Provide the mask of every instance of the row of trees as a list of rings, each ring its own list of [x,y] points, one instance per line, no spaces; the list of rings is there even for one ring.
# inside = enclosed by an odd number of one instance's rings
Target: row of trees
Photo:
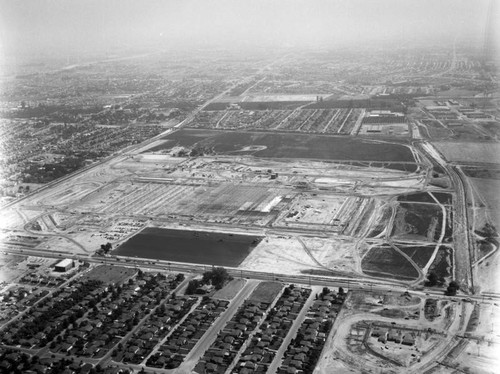
[[[433,287],[439,285],[443,285],[444,281],[444,279],[443,278],[439,278],[436,273],[432,272],[431,272],[427,275],[427,279],[425,283],[425,286],[429,287]],[[460,288],[460,287],[459,283],[454,280],[452,280],[448,285],[445,294],[449,296],[455,296]]]

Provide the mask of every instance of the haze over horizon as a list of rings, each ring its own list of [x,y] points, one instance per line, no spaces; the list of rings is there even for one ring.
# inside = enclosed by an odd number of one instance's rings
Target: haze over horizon
[[[400,45],[418,45],[467,39],[482,44],[490,1],[450,0],[433,1],[429,0],[388,0],[374,1],[352,0],[317,0],[313,1],[295,0],[286,1],[278,0],[216,0],[212,1],[192,0],[178,1],[98,0],[78,1],[55,0],[39,1],[32,0],[20,1],[0,0],[0,53],[6,56],[59,52],[70,53],[77,51],[93,52],[105,48],[134,48],[154,45],[175,46],[233,46],[240,47],[265,46],[304,47],[320,45],[333,46],[396,42]]]

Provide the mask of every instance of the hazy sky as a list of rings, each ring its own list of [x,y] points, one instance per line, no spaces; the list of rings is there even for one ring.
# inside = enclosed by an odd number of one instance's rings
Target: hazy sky
[[[332,45],[360,41],[403,39],[418,41],[452,39],[454,35],[482,38],[489,0],[0,0],[0,46],[5,54],[20,51],[36,51],[48,48],[63,50],[67,48],[87,50],[105,45],[133,45],[148,44],[162,40],[167,44],[183,43],[189,46],[192,42],[209,44],[224,43],[231,45],[245,44],[304,45],[327,43]]]

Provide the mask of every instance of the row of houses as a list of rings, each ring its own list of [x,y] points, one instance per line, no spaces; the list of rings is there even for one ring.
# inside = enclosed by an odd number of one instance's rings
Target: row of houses
[[[235,367],[233,373],[245,374],[246,373],[265,373],[269,365],[273,360],[277,351],[281,346],[290,329],[305,303],[311,293],[311,289],[307,288],[295,287],[291,285],[284,290],[274,307],[269,312],[259,331],[253,336]]]
[[[133,335],[127,342],[113,352],[113,357],[116,362],[120,362],[137,364],[141,362],[151,353],[154,348],[189,311],[198,298],[172,295],[165,303],[157,308]]]
[[[105,368],[101,368],[98,372],[93,364],[88,363],[84,363],[79,360],[72,360],[64,358],[48,357],[41,357],[41,358],[23,353],[17,352],[4,348],[0,348],[0,373],[7,373],[40,374],[58,373],[59,374],[89,374],[93,373],[108,374],[124,374],[130,371],[115,366],[109,366]]]
[[[415,345],[416,335],[415,331],[409,331],[402,329],[395,329],[376,326],[371,330],[371,336],[375,338],[380,342],[385,344],[387,342],[393,342],[398,344],[402,344],[406,345],[411,346]]]
[[[251,300],[245,300],[231,320],[227,322],[224,328],[218,335],[215,341],[206,352],[195,368],[196,373],[219,373],[223,374],[232,363],[238,352],[248,338],[250,334],[257,326],[261,321],[270,304]]]
[[[174,288],[178,283],[173,277],[167,278],[163,275],[145,273],[142,279],[131,279],[111,292],[107,292],[105,297],[96,302],[95,295],[88,295],[81,303],[82,311],[88,311],[84,317],[77,321],[75,327],[62,336],[62,340],[51,344],[51,351],[98,358],[108,353],[121,339],[127,332],[132,330],[136,324],[159,304],[163,295]]]
[[[326,289],[310,307],[307,314],[296,335],[289,345],[286,350],[280,367],[276,373],[281,374],[312,373],[317,361],[320,356],[332,326],[341,308],[346,297],[344,292],[336,294]]]
[[[180,366],[183,360],[211,326],[215,321],[227,308],[230,301],[213,299],[204,296],[201,302],[172,333],[157,353],[148,359],[147,366],[171,369]]]
[[[44,346],[69,326],[71,321],[75,320],[83,315],[83,306],[82,304],[86,297],[93,295],[99,295],[105,291],[102,287],[102,283],[97,281],[80,280],[74,282],[63,290],[56,291],[49,297],[32,307],[17,321],[10,326],[9,331],[2,335],[1,340],[4,344],[13,345],[21,345],[28,348],[40,348]]]

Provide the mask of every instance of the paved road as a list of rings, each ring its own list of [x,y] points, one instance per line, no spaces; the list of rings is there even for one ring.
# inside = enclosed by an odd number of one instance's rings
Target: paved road
[[[249,280],[242,289],[230,303],[227,310],[217,319],[213,325],[197,343],[186,357],[183,363],[175,372],[179,374],[191,373],[194,368],[205,352],[214,342],[218,334],[226,324],[237,312],[238,308],[245,299],[247,299],[259,283],[258,281],[253,280]]]
[[[296,335],[301,325],[305,318],[310,307],[315,300],[316,294],[321,292],[322,286],[313,286],[311,293],[297,317],[294,321],[292,326],[277,352],[267,371],[267,374],[274,374],[281,364],[282,362],[283,356],[291,341]]]

